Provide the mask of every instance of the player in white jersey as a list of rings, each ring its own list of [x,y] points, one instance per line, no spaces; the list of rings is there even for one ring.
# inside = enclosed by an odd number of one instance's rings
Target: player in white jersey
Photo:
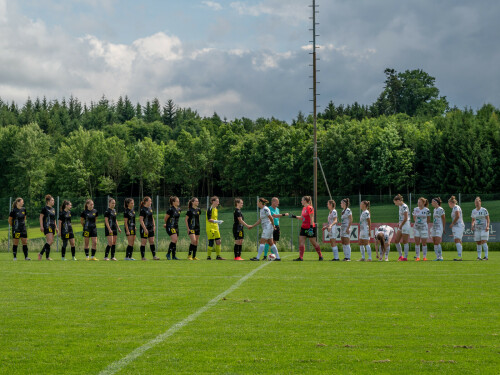
[[[328,216],[328,225],[323,226],[322,230],[327,231],[329,236],[333,254],[334,258],[331,261],[339,261],[339,256],[338,247],[336,242],[337,228],[338,217],[336,209],[336,202],[333,200],[328,200],[327,206],[330,212]]]
[[[352,223],[352,212],[349,207],[350,205],[350,198],[344,198],[341,202],[341,206],[343,210],[341,216],[341,240],[344,254],[345,258],[342,261],[350,261],[351,256],[350,237],[350,227]]]
[[[423,197],[418,199],[418,206],[414,208],[413,212],[414,226],[415,249],[416,255],[415,261],[420,261],[420,244],[422,244],[423,256],[422,260],[427,262],[427,240],[429,236],[429,232],[428,225],[431,219],[431,213],[428,207],[429,203],[427,199]]]
[[[477,260],[488,260],[488,247],[487,242],[489,238],[490,217],[487,209],[481,206],[482,202],[480,197],[476,197],[475,202],[475,208],[472,212],[471,217],[472,219],[471,228],[474,232],[475,239],[477,247],[477,251],[478,255]],[[485,257],[481,259],[481,253],[484,249]]]
[[[433,216],[433,225],[432,229],[431,234],[433,241],[436,257],[435,261],[443,261],[442,251],[442,247],[441,243],[442,241],[442,237],[445,225],[445,210],[441,207],[442,201],[440,197],[432,198],[432,206],[434,207]]]
[[[387,225],[383,225],[376,229],[375,233],[376,247],[376,251],[377,257],[379,261],[383,261],[385,255],[385,262],[389,261],[388,258],[390,250],[390,244],[394,234],[394,229]],[[379,246],[380,248],[380,257],[379,254]]]
[[[449,206],[452,210],[451,215],[452,222],[449,227],[452,229],[454,240],[457,250],[458,258],[455,258],[454,261],[462,261],[462,241],[465,225],[463,219],[463,214],[461,208],[457,205],[457,201],[455,196],[451,196],[448,201]]]
[[[273,241],[274,221],[273,217],[270,210],[266,205],[269,201],[264,198],[259,198],[258,205],[260,211],[260,215],[259,220],[251,227],[254,227],[260,223],[262,227],[262,233],[260,241],[260,245],[258,251],[257,257],[252,258],[249,260],[255,261],[259,261],[261,256],[265,249],[265,244],[268,243],[271,248],[271,250],[276,256],[276,262],[281,260],[276,246]]]
[[[399,207],[399,221],[398,230],[395,235],[394,242],[398,251],[399,255],[398,261],[407,261],[409,250],[409,240],[411,228],[410,222],[409,211],[408,206],[404,203],[403,198],[399,193],[393,200],[395,205]],[[401,241],[404,246],[404,251],[405,255],[403,256],[401,245]]]
[[[361,258],[357,261],[365,261],[365,250],[366,250],[368,257],[367,261],[372,261],[372,257],[370,243],[369,245],[370,237],[371,220],[370,211],[370,201],[365,200],[361,202],[360,206],[361,210],[360,219],[360,242],[359,240],[360,246]]]

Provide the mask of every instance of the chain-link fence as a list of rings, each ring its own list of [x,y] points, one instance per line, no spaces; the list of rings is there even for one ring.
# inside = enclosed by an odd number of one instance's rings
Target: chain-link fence
[[[383,195],[358,195],[349,196],[334,196],[337,206],[337,213],[341,215],[340,201],[344,198],[349,198],[354,223],[358,223],[360,214],[360,201],[367,200],[371,202],[371,213],[372,223],[393,223],[398,221],[398,209],[393,202],[393,196]],[[40,250],[44,243],[44,234],[40,231],[39,216],[45,202],[26,202],[28,235],[31,252]],[[225,221],[220,227],[223,251],[233,251],[233,236],[232,232],[234,204],[234,197],[220,197],[219,220]],[[169,197],[154,196],[152,205],[157,228],[155,240],[160,251],[166,251],[170,240],[163,226],[165,213],[169,207]],[[301,221],[283,217],[280,221],[281,238],[278,246],[281,251],[297,251]],[[8,222],[8,216],[15,197],[2,197],[0,201],[0,251],[10,251],[12,243]],[[78,250],[83,250],[82,229],[80,223],[80,214],[84,209],[85,197],[55,197],[58,212],[63,200],[70,200],[73,205],[73,225]],[[93,197],[95,208],[99,214],[98,220],[99,252],[107,245],[104,235],[104,220],[103,213],[107,209],[109,196]],[[178,249],[186,252],[190,244],[184,219],[190,197],[180,197],[181,216],[179,222],[179,236]],[[411,213],[421,196],[427,198],[430,202],[433,197],[442,197],[447,223],[451,222],[450,209],[447,202],[451,194],[409,194],[404,197]],[[483,207],[487,208],[492,222],[500,222],[500,193],[480,195]],[[249,224],[254,224],[260,215],[256,204],[259,197],[252,197],[241,197],[244,202],[243,213],[245,221]],[[299,216],[302,208],[300,195],[291,197],[279,197],[281,213],[290,212]],[[199,197],[202,214],[200,218],[201,230],[199,249],[203,251],[208,243],[205,229],[206,223],[205,217],[209,202],[209,197]],[[463,211],[464,221],[468,224],[476,195],[455,194]],[[245,230],[244,251],[256,251],[259,240],[260,228],[256,227],[251,230]],[[328,212],[327,205],[329,197],[321,196],[318,200],[318,209],[316,220],[320,226],[327,221]],[[123,227],[124,197],[113,197],[116,201],[118,223]],[[126,247],[126,238],[123,231],[118,238],[117,251],[123,251]],[[137,213],[137,224],[141,199],[133,196]],[[59,250],[61,245],[56,238],[54,250]],[[266,197],[269,201],[273,197]]]

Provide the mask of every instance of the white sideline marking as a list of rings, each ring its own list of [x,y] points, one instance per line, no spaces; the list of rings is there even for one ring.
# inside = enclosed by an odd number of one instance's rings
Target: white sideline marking
[[[193,321],[202,314],[218,303],[223,298],[238,288],[243,283],[264,267],[272,263],[268,261],[264,261],[264,264],[262,264],[244,276],[229,288],[211,300],[204,306],[181,321],[177,323],[166,331],[145,344],[139,347],[118,361],[112,363],[105,369],[98,374],[102,375],[111,375],[116,373],[124,368],[148,350],[163,342],[186,325]]]

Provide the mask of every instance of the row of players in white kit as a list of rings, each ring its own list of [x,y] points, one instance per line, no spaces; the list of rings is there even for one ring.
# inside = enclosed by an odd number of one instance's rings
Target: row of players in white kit
[[[404,202],[402,196],[398,194],[394,199],[394,204],[399,206],[399,223],[397,232],[391,227],[387,225],[382,225],[375,230],[375,237],[376,243],[375,247],[378,259],[387,261],[390,249],[390,243],[394,242],[399,254],[398,261],[408,261],[409,241],[411,227],[408,207]],[[420,245],[422,245],[423,256],[422,260],[427,261],[427,240],[429,236],[429,225],[431,221],[431,212],[428,207],[429,201],[425,198],[419,198],[418,206],[414,208],[412,215],[414,219],[415,260],[420,262]],[[471,228],[474,232],[478,255],[477,260],[488,260],[488,245],[490,220],[488,211],[481,204],[481,200],[478,196],[475,200],[475,207],[471,214]],[[432,204],[434,208],[431,235],[437,262],[443,260],[441,242],[446,220],[441,198],[437,197],[432,199]],[[369,210],[370,206],[370,201],[362,201],[361,206],[362,212],[360,218],[360,241],[361,261],[371,261],[370,235],[371,219]],[[465,228],[462,211],[454,195],[447,201],[452,210],[451,215],[452,222],[450,226],[452,230],[457,250],[458,256],[455,261],[462,261],[462,239]],[[341,219],[341,238],[346,262],[350,260],[350,234],[348,229],[352,221],[352,212],[342,200],[343,208]],[[328,226],[324,228],[330,231],[337,222],[337,214],[334,201],[329,201],[330,213],[328,219]],[[334,255],[334,260],[338,260],[338,249],[332,232],[331,239],[332,248]],[[480,258],[484,249],[484,258]],[[368,258],[364,259],[366,250]]]

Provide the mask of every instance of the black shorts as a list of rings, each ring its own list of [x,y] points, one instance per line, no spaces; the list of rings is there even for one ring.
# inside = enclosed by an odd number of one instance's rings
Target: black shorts
[[[22,229],[17,231],[12,231],[12,235],[13,239],[26,238],[27,238],[27,233],[26,229]]]
[[[273,238],[274,242],[278,242],[280,239],[280,228],[279,226],[275,226],[275,228],[273,232]]]
[[[61,237],[62,241],[63,240],[73,239],[74,238],[74,234],[73,232],[70,232],[66,233],[61,233],[60,237]]]
[[[136,230],[134,226],[134,228],[130,228],[129,226],[129,235],[126,236],[135,236],[136,234]]]
[[[166,231],[169,236],[176,235],[178,234],[178,227],[168,227],[167,226]]]
[[[244,234],[243,227],[233,227],[233,234],[234,240],[243,240],[244,238]]]
[[[86,232],[84,229],[83,233],[83,237],[90,238],[98,237],[97,232],[97,228],[89,228]]]
[[[55,226],[50,226],[46,228],[44,228],[44,233],[45,235],[50,234],[54,234],[55,232]]]
[[[140,237],[143,238],[148,238],[155,237],[155,233],[153,229],[151,228],[152,229],[147,228],[148,230],[148,234],[146,235],[141,225],[140,230]]]
[[[193,234],[197,236],[200,235],[200,228],[193,228],[191,229],[190,227],[189,232],[190,235]]]
[[[301,228],[300,232],[300,236],[303,236],[309,238],[314,238],[316,237],[317,227],[312,227],[308,229],[302,228]]]
[[[108,228],[105,225],[105,235],[106,237],[111,236],[117,236],[118,234],[117,229],[112,230],[112,232],[109,232]]]

